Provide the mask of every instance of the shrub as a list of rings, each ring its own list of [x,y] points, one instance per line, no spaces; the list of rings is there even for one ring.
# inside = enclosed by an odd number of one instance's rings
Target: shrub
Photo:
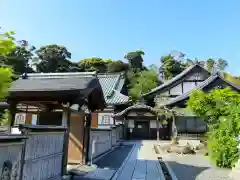
[[[219,167],[223,167],[228,168],[233,167],[234,163],[238,160],[239,156],[238,147],[239,142],[237,138],[240,133],[240,94],[234,91],[229,88],[223,89],[215,89],[207,93],[200,91],[196,91],[190,95],[190,99],[187,103],[192,112],[201,117],[207,122],[208,126],[208,139],[207,143],[208,149],[208,154],[212,161]]]
[[[238,146],[238,142],[235,137],[234,137],[230,134],[228,132],[224,131],[219,128],[219,129],[212,132],[209,138],[208,143],[208,152],[211,159],[216,166],[221,167],[227,168],[231,168],[238,159],[239,158],[239,154],[237,146]]]

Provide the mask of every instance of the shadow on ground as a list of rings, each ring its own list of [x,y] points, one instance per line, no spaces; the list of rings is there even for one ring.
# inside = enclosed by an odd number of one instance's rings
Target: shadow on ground
[[[133,145],[123,145],[125,146],[120,146],[115,149],[111,152],[100,159],[93,164],[97,166],[97,169],[86,174],[82,175],[73,175],[72,179],[75,180],[109,180],[121,166],[124,161],[125,160],[132,149],[133,147]]]
[[[204,171],[208,169],[210,169],[210,167],[203,167],[195,166],[191,165],[183,164],[173,161],[166,161],[173,171],[178,179],[179,180],[197,180],[198,175],[202,173]],[[194,157],[193,160],[194,162]]]
[[[96,162],[93,164],[97,165],[98,168],[104,169],[108,168],[107,169],[117,170],[121,165],[128,155],[131,150],[133,146],[131,145],[126,145],[122,146],[121,148],[121,146],[117,148],[113,151],[107,155],[100,159]]]

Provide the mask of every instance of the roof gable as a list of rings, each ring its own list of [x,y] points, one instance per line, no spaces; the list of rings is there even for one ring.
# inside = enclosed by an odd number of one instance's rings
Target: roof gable
[[[209,77],[210,75],[210,74],[206,69],[201,66],[197,64],[190,66],[183,71],[179,74],[171,79],[165,82],[159,86],[153,89],[149,92],[143,95],[145,97],[150,96],[148,95],[153,95],[159,92],[163,92],[164,90],[178,81],[181,81],[187,76],[191,73],[195,71],[198,72],[202,71],[203,72],[207,73]]]
[[[188,92],[173,99],[172,99],[164,104],[166,106],[171,106],[177,103],[187,100],[192,92],[195,90],[205,90],[207,91],[219,85],[217,84],[219,83],[223,83],[223,85],[232,87],[235,90],[239,92],[240,92],[240,87],[239,87],[232,83],[228,81],[218,73],[215,75],[210,76],[208,79],[207,79],[198,85],[195,89]]]
[[[97,74],[99,81],[103,90],[105,100],[107,104],[122,104],[128,102],[129,97],[122,94],[121,91],[125,82],[125,78],[124,73],[110,73],[106,74]]]

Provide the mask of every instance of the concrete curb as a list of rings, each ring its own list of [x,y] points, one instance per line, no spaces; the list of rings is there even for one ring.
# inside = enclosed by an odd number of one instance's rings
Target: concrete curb
[[[114,146],[113,145],[111,149],[105,152],[99,156],[93,159],[93,163],[92,161],[93,164],[97,161],[110,153],[116,148],[120,146],[122,140],[118,141]]]
[[[178,179],[170,166],[167,162],[166,156],[165,159],[163,156],[162,159],[166,166],[168,170],[170,175],[171,175],[172,179],[173,180],[178,180]]]
[[[131,156],[136,147],[136,143],[135,142],[130,152],[126,158],[125,159],[121,166],[117,169],[119,170],[116,170],[116,171],[110,179],[111,180],[117,180],[118,176],[119,176],[123,169],[123,168]]]
[[[168,169],[169,173],[171,176],[172,180],[178,180],[178,179],[172,169],[167,162],[164,161],[165,164]]]

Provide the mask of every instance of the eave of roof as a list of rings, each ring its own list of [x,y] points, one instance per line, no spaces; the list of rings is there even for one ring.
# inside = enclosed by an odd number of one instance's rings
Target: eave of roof
[[[173,105],[178,102],[186,100],[193,91],[197,90],[201,90],[205,88],[210,84],[216,80],[218,78],[219,78],[229,85],[230,86],[240,91],[240,87],[239,87],[232,83],[228,81],[218,73],[215,75],[213,75],[208,78],[197,86],[196,87],[196,88],[177,97],[169,101],[162,105],[164,106],[168,106]]]
[[[143,97],[145,97],[154,93],[170,85],[179,80],[185,76],[194,69],[198,67],[198,68],[202,68],[205,71],[209,73],[206,69],[201,66],[197,64],[193,64],[195,65],[190,66],[184,70],[176,76],[169,80],[164,82],[164,83],[157,87],[153,89],[149,92],[143,95]]]
[[[12,83],[12,87],[9,90],[9,94],[8,99],[20,101],[25,100],[33,101],[45,100],[47,99],[52,100],[72,102],[81,103],[83,99],[88,99],[89,103],[88,104],[91,110],[95,110],[94,108],[98,106],[102,109],[105,105],[104,97],[101,86],[95,72],[86,72],[82,73],[29,73],[23,78],[17,80]]]
[[[120,112],[113,115],[113,117],[117,117],[122,116],[127,113],[131,110],[135,110],[144,109],[148,110],[154,113],[156,113],[155,109],[150,106],[140,103],[137,103],[127,108]]]
[[[124,73],[122,72],[120,73],[113,73],[101,74],[97,74],[99,81],[103,90],[105,100],[108,105],[124,104],[128,102],[129,98],[129,97],[121,93],[121,91],[125,82],[125,80]]]

